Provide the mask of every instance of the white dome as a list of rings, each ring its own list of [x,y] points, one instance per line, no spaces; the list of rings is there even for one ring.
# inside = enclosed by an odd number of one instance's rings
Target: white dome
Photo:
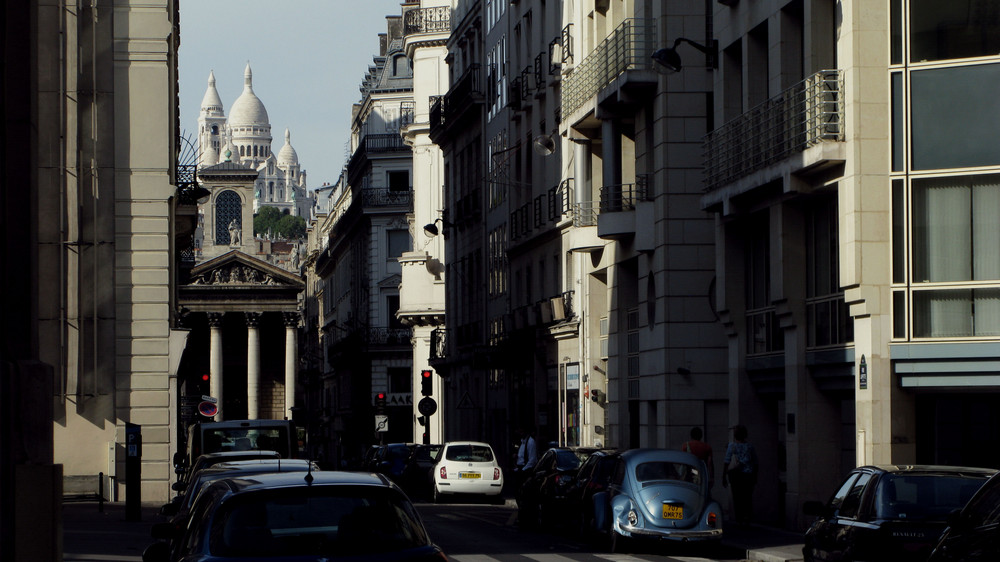
[[[289,166],[298,165],[298,160],[296,152],[290,143],[290,132],[286,127],[285,134],[285,144],[280,150],[277,156],[277,162],[279,166]]]
[[[269,125],[269,119],[265,107],[259,98],[253,93],[252,86],[252,73],[248,62],[244,76],[244,90],[231,107],[228,123],[232,127],[251,125]]]
[[[216,80],[214,75],[214,71],[210,71],[210,75],[208,81],[208,86],[201,104],[201,111],[209,115],[218,116],[223,116],[223,107],[221,99],[216,88]]]

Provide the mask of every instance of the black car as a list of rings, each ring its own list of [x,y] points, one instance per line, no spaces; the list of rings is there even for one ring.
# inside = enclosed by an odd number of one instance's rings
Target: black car
[[[374,471],[384,474],[401,486],[403,472],[416,445],[411,443],[391,443],[380,449],[376,454],[374,460]]]
[[[865,466],[853,469],[827,503],[813,501],[804,503],[804,513],[819,517],[805,533],[803,552],[805,560],[845,561],[862,560],[925,561],[945,527],[949,513],[962,507],[996,471],[991,469],[964,467],[920,465]]]
[[[516,495],[518,510],[518,523],[523,526],[567,522],[565,505],[567,494],[572,487],[578,471],[583,462],[598,449],[578,447],[553,447],[544,452],[531,472],[527,474]]]
[[[402,472],[401,485],[406,493],[413,499],[431,499],[433,494],[433,476],[432,472],[437,462],[442,446],[438,444],[418,444],[413,446],[411,454]]]
[[[976,562],[1000,560],[1000,472],[989,479],[961,510],[952,513],[948,519],[949,527],[944,531],[929,558],[930,562],[954,562],[963,561]]]
[[[143,553],[143,562],[220,562],[227,560],[318,562],[334,559],[397,561],[443,562],[448,559],[430,539],[416,510],[404,493],[382,474],[331,472],[273,473],[220,479],[207,484],[193,506],[189,523],[176,538],[177,546],[172,556],[167,543],[155,543]]]
[[[597,530],[594,523],[593,495],[605,491],[609,486],[616,463],[617,455],[614,450],[597,450],[590,455],[580,467],[571,488],[567,493],[567,513],[571,513],[576,518],[580,533],[584,537],[592,538]]]

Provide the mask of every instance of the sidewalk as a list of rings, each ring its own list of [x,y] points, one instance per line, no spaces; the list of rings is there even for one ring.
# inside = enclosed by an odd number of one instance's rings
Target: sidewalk
[[[140,521],[127,521],[124,502],[104,502],[102,512],[100,503],[95,500],[68,500],[63,501],[63,544],[64,562],[104,561],[109,562],[140,562],[143,550],[154,541],[151,537],[150,530],[153,524],[165,520],[157,514],[162,503],[142,503]]]
[[[727,525],[722,542],[725,546],[745,552],[745,560],[757,562],[787,562],[802,561],[803,538],[802,534],[774,528],[757,525],[751,525],[747,527],[737,527],[733,525]]]

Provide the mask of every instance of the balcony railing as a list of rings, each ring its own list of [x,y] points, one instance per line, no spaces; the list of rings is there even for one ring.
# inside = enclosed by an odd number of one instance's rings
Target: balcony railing
[[[450,17],[451,13],[450,7],[445,6],[441,7],[420,8],[408,11],[404,17],[404,34],[405,36],[421,33],[443,33],[451,31]]]
[[[436,328],[431,331],[431,341],[429,353],[429,360],[441,359],[445,359],[447,356],[448,329],[444,328]]]
[[[706,192],[723,186],[759,169],[769,166],[819,143],[844,141],[843,74],[838,70],[823,70],[809,77],[712,132],[706,137],[705,150]]]
[[[400,206],[412,207],[413,199],[413,194],[412,190],[395,190],[384,188],[369,188],[360,190],[360,198],[361,202],[364,207],[377,207]]]
[[[600,193],[601,198],[600,207],[600,212],[612,212],[629,211],[634,210],[637,202],[640,201],[648,200],[648,176],[644,175],[637,175],[635,183],[611,185],[601,186]]]
[[[589,201],[573,204],[573,221],[575,227],[588,226],[596,226],[598,214],[599,202]]]
[[[403,141],[402,137],[397,133],[385,133],[381,134],[368,134],[363,137],[362,144],[364,150],[368,153],[380,153],[407,150],[411,149]]]
[[[655,48],[655,29],[651,20],[639,19],[626,19],[592,52],[566,77],[563,87],[562,116],[570,116],[625,71],[651,69],[651,54]]]

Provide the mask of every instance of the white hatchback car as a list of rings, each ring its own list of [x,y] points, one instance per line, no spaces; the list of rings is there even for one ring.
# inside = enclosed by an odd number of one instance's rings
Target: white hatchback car
[[[439,454],[436,465],[433,470],[434,482],[433,495],[435,503],[441,501],[443,496],[455,494],[465,494],[499,498],[503,487],[503,473],[489,444],[481,442],[463,441],[445,443]]]

